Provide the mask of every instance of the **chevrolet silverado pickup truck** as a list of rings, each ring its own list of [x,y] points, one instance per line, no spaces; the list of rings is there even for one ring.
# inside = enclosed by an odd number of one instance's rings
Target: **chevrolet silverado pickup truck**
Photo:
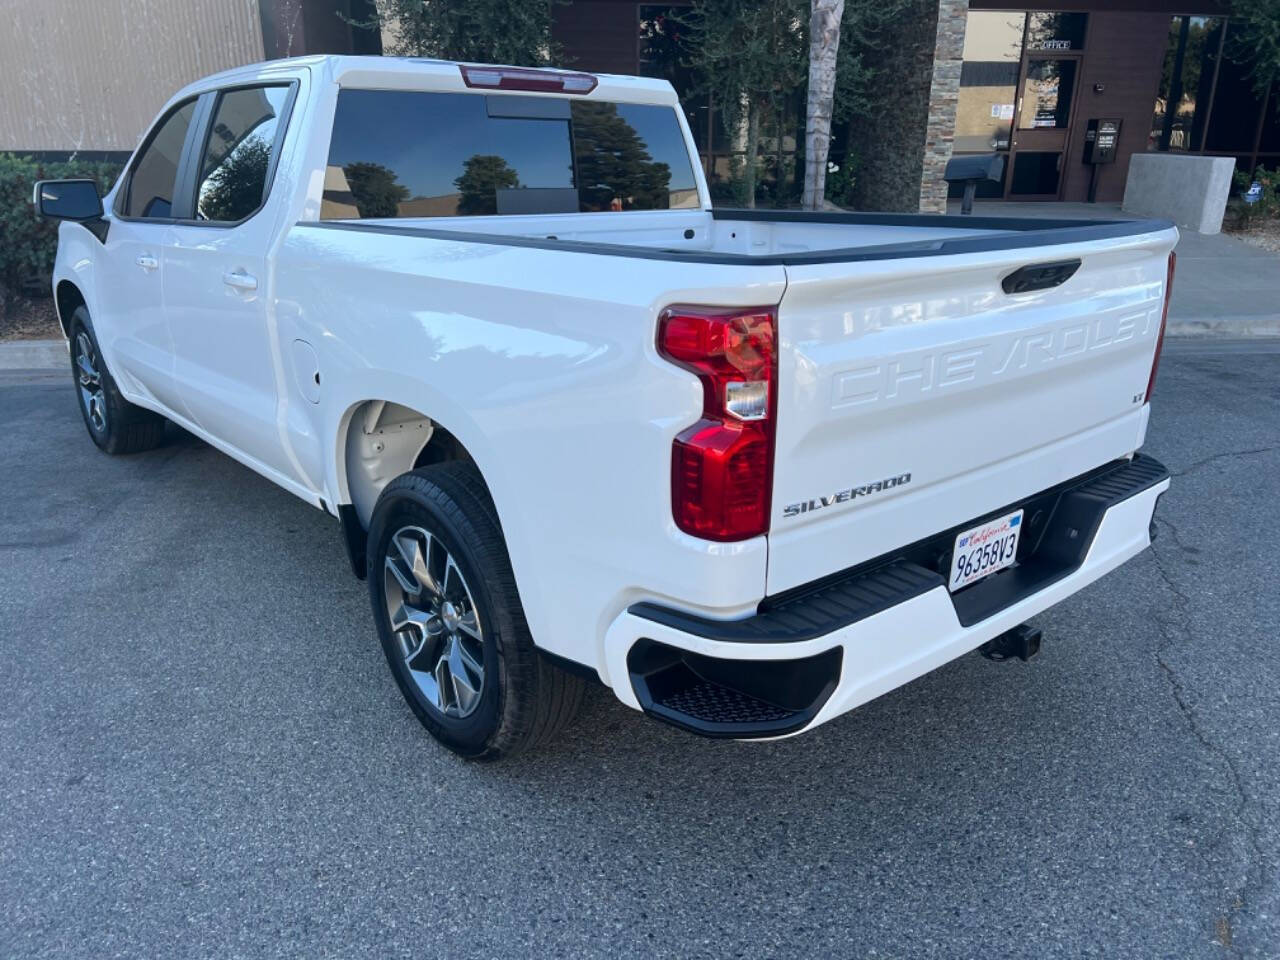
[[[686,119],[670,85],[654,79],[392,58],[310,57],[235,69],[190,85],[168,102],[105,199],[90,181],[42,181],[34,192],[40,214],[62,220],[52,286],[88,435],[107,454],[132,454],[160,443],[169,420],[335,518],[356,576],[367,580],[376,630],[394,679],[415,716],[444,745],[467,758],[494,758],[546,741],[571,719],[592,679],[652,718],[707,737],[776,738],[808,730],[976,648],[1025,657],[1039,640],[1025,621],[1148,548],[1167,469],[1142,453],[1173,270],[1176,230],[1166,222],[716,209]]]

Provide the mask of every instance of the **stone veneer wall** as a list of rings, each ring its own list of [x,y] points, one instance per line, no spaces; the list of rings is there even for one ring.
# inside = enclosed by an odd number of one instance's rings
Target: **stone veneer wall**
[[[937,35],[927,126],[919,209],[923,212],[946,213],[947,185],[943,178],[945,167],[951,155],[955,131],[958,98],[968,6],[968,0],[939,0]]]

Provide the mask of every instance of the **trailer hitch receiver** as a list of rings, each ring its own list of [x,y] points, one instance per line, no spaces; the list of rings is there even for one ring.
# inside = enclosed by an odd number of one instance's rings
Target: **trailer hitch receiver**
[[[978,650],[982,656],[993,661],[1005,661],[1015,657],[1025,662],[1038,653],[1041,645],[1042,631],[1027,624],[1021,624],[984,643]]]

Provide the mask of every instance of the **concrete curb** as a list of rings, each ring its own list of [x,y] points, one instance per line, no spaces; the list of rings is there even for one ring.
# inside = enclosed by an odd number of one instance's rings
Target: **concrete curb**
[[[1280,337],[1280,315],[1241,315],[1190,319],[1169,318],[1166,330],[1167,336],[1176,337],[1248,338]]]
[[[1166,336],[1181,338],[1245,339],[1254,338],[1280,338],[1280,316],[1226,316],[1200,319],[1169,319]],[[0,342],[0,370],[39,369],[61,369],[68,364],[68,346],[64,340],[20,340]]]
[[[23,369],[61,369],[69,363],[68,345],[66,341],[61,339],[51,340],[17,340],[0,342],[0,369],[6,370]]]

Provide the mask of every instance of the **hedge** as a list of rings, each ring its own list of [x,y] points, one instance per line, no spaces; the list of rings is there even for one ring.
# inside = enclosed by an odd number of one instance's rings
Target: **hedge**
[[[93,161],[45,162],[0,152],[0,290],[3,294],[5,315],[8,316],[17,295],[28,289],[47,289],[57,245],[57,222],[39,219],[31,202],[34,183],[41,179],[90,178],[96,180],[102,193],[108,190],[121,169],[121,164]]]

